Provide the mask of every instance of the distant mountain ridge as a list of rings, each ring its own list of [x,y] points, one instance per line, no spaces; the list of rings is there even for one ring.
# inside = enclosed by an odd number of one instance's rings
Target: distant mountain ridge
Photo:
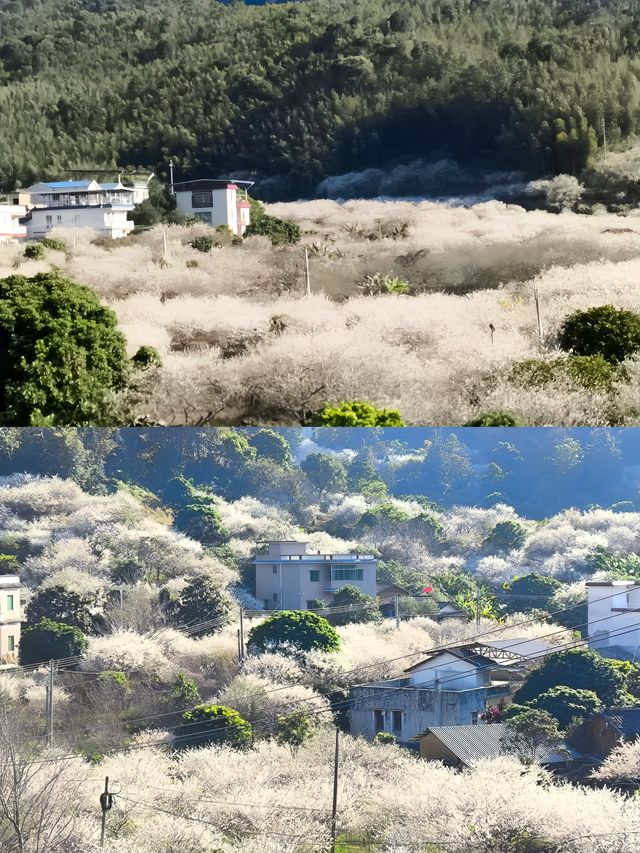
[[[212,2],[208,0],[7,0],[0,9],[0,189],[56,175],[69,166],[140,166],[164,173],[172,157],[182,178],[232,172],[258,176],[263,196],[284,198],[312,193],[323,177],[418,158],[481,162],[489,168],[522,168],[531,173],[555,171],[578,173],[587,166],[602,138],[603,118],[612,144],[640,131],[640,17],[640,5],[619,0],[440,0],[420,4],[410,0],[306,0],[298,2]]]

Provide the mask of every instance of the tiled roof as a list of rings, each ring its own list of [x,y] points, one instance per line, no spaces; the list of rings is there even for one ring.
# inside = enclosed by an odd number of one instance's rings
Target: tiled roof
[[[435,737],[439,741],[450,751],[456,755],[464,765],[470,766],[484,759],[493,759],[504,753],[502,739],[506,733],[506,726],[500,723],[488,724],[431,727],[414,739],[421,739],[427,736]],[[566,760],[566,756],[560,753],[552,752],[545,752],[538,757],[542,763],[552,763]]]
[[[618,708],[610,709],[604,712],[604,717],[613,724],[616,729],[624,736],[635,736],[640,735],[640,708],[635,708]]]

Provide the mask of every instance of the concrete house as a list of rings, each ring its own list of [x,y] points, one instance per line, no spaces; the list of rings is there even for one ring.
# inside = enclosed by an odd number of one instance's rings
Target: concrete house
[[[331,604],[335,592],[345,585],[354,585],[370,596],[376,596],[376,574],[377,560],[373,555],[361,554],[332,554],[310,553],[306,542],[290,541],[274,541],[265,543],[263,551],[254,557],[256,573],[256,597],[264,602],[265,608],[270,610],[287,609],[312,609],[316,600],[321,600],[327,605]]]
[[[227,226],[235,236],[242,236],[250,223],[250,204],[247,194],[248,187],[253,186],[252,182],[203,179],[172,184],[172,190],[176,199],[176,207],[179,212],[198,219],[212,227]]]
[[[26,238],[36,239],[44,237],[54,228],[77,229],[89,229],[101,235],[116,238],[125,236],[133,230],[135,224],[127,217],[134,207],[134,189],[119,182],[101,185],[94,180],[70,180],[68,181],[40,182],[20,191],[20,198],[28,197],[27,212],[22,222],[26,227]]]
[[[588,639],[589,647],[608,657],[630,660],[640,659],[640,583],[622,580],[600,582],[590,581],[586,583],[588,598]]]
[[[389,732],[395,735],[398,741],[415,748],[415,736],[434,726],[475,725],[489,705],[498,704],[511,695],[510,683],[503,673],[496,673],[498,666],[495,660],[479,653],[472,646],[458,646],[432,653],[423,660],[405,670],[406,676],[356,687],[351,690],[350,726],[352,735],[361,735],[371,740],[378,732]]]
[[[13,198],[11,203],[4,203],[0,204],[0,241],[5,242],[14,239],[24,239],[27,235],[26,225],[22,221],[27,212],[27,208],[25,204],[13,203]]]
[[[21,630],[21,586],[19,577],[15,575],[0,575],[0,664],[12,664],[16,662]]]

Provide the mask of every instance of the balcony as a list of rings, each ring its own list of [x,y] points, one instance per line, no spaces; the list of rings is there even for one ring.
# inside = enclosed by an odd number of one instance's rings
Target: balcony
[[[316,554],[298,555],[269,556],[260,554],[254,558],[256,563],[269,563],[273,564],[283,562],[320,563],[318,562],[335,563],[354,563],[360,561],[366,561],[370,562],[377,559],[371,554],[349,554],[343,555],[339,554],[329,555]]]

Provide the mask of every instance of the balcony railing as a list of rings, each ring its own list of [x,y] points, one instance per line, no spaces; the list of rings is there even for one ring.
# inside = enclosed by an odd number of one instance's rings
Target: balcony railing
[[[270,556],[261,554],[255,557],[255,562],[275,563],[282,562],[307,562],[316,563],[320,562],[335,563],[344,563],[362,561],[372,561],[376,559],[372,554],[323,555],[320,554]]]

